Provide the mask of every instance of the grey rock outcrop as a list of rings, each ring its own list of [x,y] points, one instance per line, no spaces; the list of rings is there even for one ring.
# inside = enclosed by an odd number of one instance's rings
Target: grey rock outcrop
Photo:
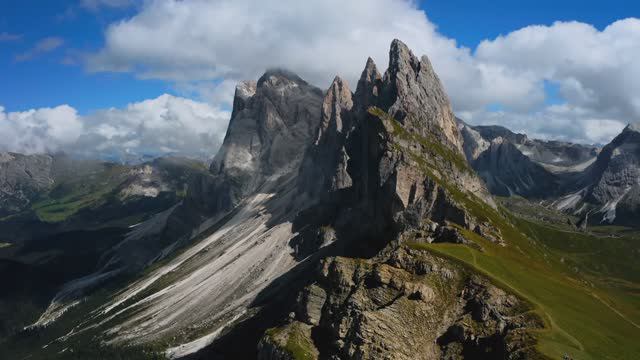
[[[317,281],[303,290],[303,294],[319,293],[323,296],[304,296],[299,299],[300,312],[279,327],[271,330],[263,337],[259,351],[260,359],[290,359],[291,350],[305,351],[312,359],[321,351],[324,358],[357,359],[391,358],[396,359],[458,359],[464,354],[476,354],[482,358],[526,358],[534,353],[531,347],[534,339],[526,333],[527,329],[542,327],[542,321],[527,310],[527,306],[517,298],[492,285],[487,280],[474,275],[465,280],[465,269],[426,253],[401,247],[367,260],[338,257],[325,259],[318,268]]]
[[[353,122],[353,103],[352,94],[347,83],[339,77],[336,77],[327,92],[322,103],[321,120],[314,143],[309,148],[300,171],[301,175],[299,181],[301,190],[306,191],[313,199],[321,194],[347,188],[352,185],[352,180],[347,171],[349,157],[345,145],[347,134],[352,130]]]
[[[389,67],[382,81],[381,101],[379,105],[391,116],[402,124],[405,129],[425,137],[432,136],[441,141],[442,144],[462,153],[462,143],[448,97],[428,58],[424,56],[419,60],[404,43],[396,39],[391,44],[389,63]]]
[[[517,195],[530,199],[554,200],[574,191],[575,183],[581,183],[582,174],[595,160],[600,150],[598,147],[557,141],[545,141],[529,138],[523,134],[518,134],[500,126],[472,126],[457,118],[459,128],[462,135],[464,153],[470,164],[485,182],[492,194],[503,196]]]
[[[320,109],[322,105],[322,91],[304,81],[296,75],[283,70],[269,70],[256,82],[241,82],[236,89],[232,115],[223,144],[210,167],[213,178],[208,180],[207,198],[209,202],[208,207],[211,212],[226,211],[230,210],[243,198],[257,189],[267,181],[296,171],[302,159],[303,151],[313,137],[320,121]],[[197,192],[191,195],[195,200],[202,199],[202,195]]]

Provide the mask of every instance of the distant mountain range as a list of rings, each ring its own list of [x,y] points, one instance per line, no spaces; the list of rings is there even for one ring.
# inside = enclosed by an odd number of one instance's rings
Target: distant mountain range
[[[629,125],[610,143],[602,148],[564,142],[532,140],[523,134],[516,134],[503,127],[495,126],[471,126],[458,119],[459,126],[464,140],[465,154],[469,162],[483,179],[492,193],[501,196],[517,195],[532,200],[544,200],[551,207],[579,217],[594,224],[616,224],[630,226],[638,226],[639,208],[638,188],[640,183],[638,168],[640,160],[639,134],[637,125]]]

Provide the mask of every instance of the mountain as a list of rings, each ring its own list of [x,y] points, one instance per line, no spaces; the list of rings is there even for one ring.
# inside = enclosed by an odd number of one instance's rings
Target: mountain
[[[458,319],[471,315],[472,304],[494,308],[497,313],[511,316],[517,314],[502,304],[509,297],[481,277],[469,282],[464,282],[464,270],[449,262],[438,260],[407,248],[406,242],[465,242],[463,233],[467,231],[483,234],[497,242],[501,241],[498,230],[488,222],[483,222],[472,209],[478,207],[492,209],[495,205],[484,186],[465,161],[461,141],[448,99],[427,58],[417,59],[404,44],[396,40],[391,45],[389,67],[383,76],[378,73],[373,61],[369,59],[353,96],[343,80],[336,78],[325,98],[322,121],[317,140],[308,151],[309,164],[318,164],[325,177],[315,176],[318,167],[301,167],[301,175],[307,196],[317,196],[315,205],[305,210],[295,222],[303,223],[301,234],[295,243],[297,250],[304,249],[303,257],[330,243],[342,256],[323,258],[309,283],[298,294],[287,320],[282,319],[283,324],[267,331],[260,343],[259,357],[268,359],[324,356],[338,358],[371,358],[388,356],[399,359],[411,359],[418,353],[427,358],[454,356],[463,350],[500,357],[482,341],[474,344],[469,338],[489,339],[494,336],[504,339],[491,320],[478,318],[476,330],[458,334]],[[510,353],[524,356],[528,351],[519,340],[506,340],[510,345]],[[517,327],[535,327],[535,319],[519,318]],[[434,283],[445,280],[448,284],[443,292],[433,291]]]
[[[597,146],[593,146],[557,141],[547,141],[535,139],[530,139],[527,135],[515,133],[508,129],[501,126],[492,125],[486,126],[472,126],[459,119],[457,119],[464,141],[465,153],[469,159],[476,159],[480,153],[488,149],[490,143],[497,138],[501,138],[517,147],[522,153],[533,161],[542,165],[552,172],[570,172],[582,170],[594,161],[600,150]]]
[[[637,220],[640,213],[640,129],[637,124],[630,124],[621,133],[602,149],[595,162],[583,172],[569,193],[555,202],[553,206],[560,210],[570,212],[587,219],[593,223],[611,223],[630,226],[638,226]]]
[[[485,182],[492,194],[503,196],[517,195],[532,200],[545,200],[551,208],[564,212],[581,219],[581,223],[597,224],[601,223],[616,224],[634,227],[639,226],[636,221],[640,205],[638,196],[637,173],[638,160],[637,143],[638,126],[633,124],[624,129],[622,133],[602,149],[592,146],[553,141],[530,140],[526,135],[514,133],[504,127],[496,126],[471,126],[458,119],[458,125],[462,135],[465,154],[471,165]]]
[[[494,199],[482,178],[472,169],[476,161],[522,189],[536,185],[520,176],[523,172],[532,178],[552,173],[509,141],[509,133],[486,140],[478,131],[458,126],[444,88],[426,56],[419,58],[400,40],[391,42],[388,68],[381,74],[369,58],[354,91],[338,76],[324,93],[288,71],[270,69],[257,81],[241,82],[236,89],[232,115],[222,147],[208,170],[190,174],[185,195],[168,209],[150,214],[132,228],[73,233],[73,249],[99,249],[80,266],[67,270],[64,282],[53,272],[37,285],[56,295],[38,298],[27,315],[15,316],[19,295],[5,306],[4,318],[29,327],[0,338],[0,358],[119,359],[177,358],[188,359],[458,359],[635,358],[640,352],[636,339],[638,320],[633,291],[640,281],[635,234],[615,233],[616,237],[579,232],[562,221],[548,224],[520,217]],[[21,273],[20,278],[7,277],[3,286],[11,294],[26,294],[20,279],[38,279],[43,273],[23,266],[8,258],[5,273]],[[118,183],[118,193],[152,194],[155,187],[138,186],[137,181]],[[44,242],[38,242],[40,260],[50,255]],[[144,167],[131,179],[149,178]],[[516,162],[506,167],[498,166],[505,160]],[[470,148],[469,135],[478,148]]]
[[[576,174],[582,171],[594,162],[599,151],[598,147],[555,141],[546,141],[530,139],[525,134],[518,134],[500,126],[470,126],[460,119],[456,119],[462,135],[465,155],[471,165],[484,180],[492,194],[500,196],[509,196],[516,195],[531,199],[552,199],[563,195],[566,188],[576,181]]]
[[[517,195],[528,198],[544,198],[557,191],[560,181],[557,175],[549,171],[541,165],[522,153],[517,146],[501,137],[497,137],[491,141],[491,145],[472,162],[473,167],[484,180],[492,194],[503,196]]]

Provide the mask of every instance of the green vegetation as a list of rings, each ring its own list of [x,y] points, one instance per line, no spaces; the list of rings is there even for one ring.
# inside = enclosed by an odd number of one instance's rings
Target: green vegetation
[[[115,165],[113,166],[107,166],[101,170],[91,174],[77,178],[73,178],[69,177],[59,184],[40,200],[32,204],[32,209],[42,221],[53,223],[64,221],[82,209],[99,205],[107,201],[107,197],[124,179],[126,167]]]
[[[462,171],[470,173],[473,172],[462,155],[457,153],[443,145],[440,141],[426,137],[407,131],[402,124],[381,109],[376,107],[372,107],[367,110],[370,114],[377,117],[384,122],[388,122],[392,127],[392,133],[401,139],[407,141],[411,141],[420,145],[433,156],[436,156],[447,162],[452,164],[457,168]]]
[[[292,357],[293,359],[300,360],[312,360],[317,358],[317,351],[310,336],[310,329],[305,329],[303,324],[296,322],[280,327],[267,329],[265,333],[273,342],[279,343],[281,339],[286,341],[283,347]]]
[[[637,266],[630,257],[619,259],[618,268],[611,265],[616,261],[611,255],[632,244],[626,243],[608,246],[601,252],[588,252],[603,244],[599,239],[579,233],[562,231],[509,216],[503,217],[496,211],[489,210],[484,214],[501,232],[508,246],[501,246],[478,236],[466,236],[484,250],[480,251],[468,246],[451,244],[412,244],[417,248],[424,249],[459,261],[486,275],[501,285],[531,302],[546,324],[546,328],[538,334],[538,349],[547,356],[559,359],[566,354],[575,359],[636,359],[640,353],[640,344],[636,341],[640,335],[640,305],[637,286],[633,286],[634,293],[620,287],[604,286],[608,278],[600,278],[601,282],[595,283],[587,280],[598,279],[599,273],[595,271],[589,273],[587,277],[566,263],[567,256],[573,253],[576,264],[580,264],[584,269],[596,269],[600,266],[610,265],[608,274],[628,284],[636,284],[635,279],[638,275]]]
[[[9,243],[0,242],[0,249],[8,247],[12,245],[13,244]]]

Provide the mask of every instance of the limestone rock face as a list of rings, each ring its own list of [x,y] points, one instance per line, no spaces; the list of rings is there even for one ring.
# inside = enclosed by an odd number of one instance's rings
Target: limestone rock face
[[[480,132],[464,123],[463,121],[458,119],[459,128],[463,141],[463,148],[465,155],[469,162],[473,162],[475,160],[485,151],[490,147],[491,141],[484,138],[480,133]]]
[[[208,189],[210,205],[210,211],[230,210],[243,198],[261,186],[268,180],[296,171],[302,159],[303,151],[315,134],[320,121],[320,111],[322,104],[322,92],[290,72],[280,70],[267,71],[257,82],[241,82],[236,90],[231,120],[222,146],[212,163],[210,169],[214,179],[207,180],[213,188]],[[194,198],[200,197],[197,193]]]
[[[427,57],[417,58],[405,44],[396,39],[392,42],[390,51],[389,68],[383,77],[383,97],[381,107],[402,124],[409,131],[425,136],[430,135],[434,136],[444,144],[461,153],[462,153],[462,143],[449,100],[440,81]]]
[[[302,166],[300,174],[303,186],[298,189],[313,199],[312,205],[302,211],[294,223],[300,234],[292,243],[298,256],[303,258],[314,254],[313,245],[324,243],[319,235],[331,229],[334,251],[356,257],[328,257],[321,261],[313,281],[298,293],[293,314],[279,326],[268,331],[260,341],[259,358],[279,359],[297,349],[303,349],[311,357],[357,359],[435,359],[447,356],[453,358],[469,351],[487,354],[495,344],[495,357],[503,356],[525,352],[528,346],[525,333],[507,346],[507,322],[514,321],[512,328],[539,326],[536,321],[513,311],[518,300],[494,288],[482,279],[464,284],[464,270],[455,265],[402,245],[407,241],[467,242],[459,228],[474,231],[492,241],[500,242],[500,234],[488,223],[480,223],[468,208],[470,198],[477,206],[494,207],[493,200],[464,157],[460,135],[447,98],[426,57],[419,61],[404,44],[396,40],[391,46],[389,68],[381,77],[373,61],[369,58],[352,97],[338,78],[326,95],[318,141],[310,147],[307,156],[317,168]],[[338,186],[323,179],[344,178],[345,171],[349,180]],[[321,184],[309,189],[310,179],[322,179]],[[459,328],[453,337],[446,335],[452,327]],[[323,165],[328,158],[331,166]]]
[[[524,155],[532,161],[546,167],[549,172],[569,172],[582,170],[597,156],[600,150],[597,146],[591,145],[576,144],[559,141],[547,141],[535,139],[530,139],[527,135],[516,133],[504,127],[495,125],[483,126],[472,126],[457,118],[459,128],[463,138],[463,147],[467,158],[471,162],[487,149],[490,143],[497,138],[501,138],[505,142],[511,143]]]
[[[353,183],[347,171],[347,165],[349,158],[345,144],[347,135],[351,130],[353,125],[353,103],[352,94],[347,83],[340,78],[336,77],[325,95],[322,105],[320,124],[315,141],[306,154],[301,171],[300,183],[301,189],[313,196],[350,187]]]

